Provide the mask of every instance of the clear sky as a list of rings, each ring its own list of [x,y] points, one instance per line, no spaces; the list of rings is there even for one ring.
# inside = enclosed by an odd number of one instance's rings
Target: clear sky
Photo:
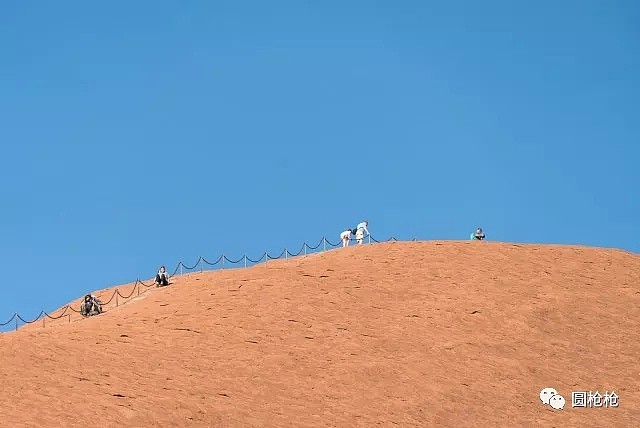
[[[0,7],[0,137],[3,161],[0,170],[0,257],[2,269],[1,323],[17,311],[28,318],[60,306],[92,290],[153,276],[159,264],[194,263],[201,255],[213,261],[223,252],[231,258],[299,248],[304,241],[315,244],[324,235],[336,242],[340,232],[366,218],[375,238],[464,239],[479,225],[491,240],[591,245],[640,251],[638,186],[640,182],[640,3],[633,1],[450,1],[202,1],[186,2],[131,1],[83,2],[5,1]]]

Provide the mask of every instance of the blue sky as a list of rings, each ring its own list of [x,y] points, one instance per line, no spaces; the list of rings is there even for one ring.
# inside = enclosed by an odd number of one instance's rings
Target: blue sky
[[[367,218],[374,238],[465,239],[476,226],[483,226],[490,240],[578,244],[640,250],[638,186],[640,182],[640,54],[640,5],[632,1],[455,2],[309,1],[127,2],[6,2],[0,6],[0,140],[2,145],[0,239],[3,281],[0,317],[4,321],[17,311],[27,318],[58,307],[88,291],[152,276],[160,263],[174,267],[179,260],[215,259],[223,252],[231,258],[299,247],[305,241],[315,244],[324,235],[337,242],[339,232]]]

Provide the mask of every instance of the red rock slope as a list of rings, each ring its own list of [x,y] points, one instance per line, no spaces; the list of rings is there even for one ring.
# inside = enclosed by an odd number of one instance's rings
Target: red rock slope
[[[99,426],[421,426],[599,426],[634,427],[640,419],[640,256],[617,250],[572,247],[469,242],[411,242],[351,247],[244,269],[199,273],[178,278],[173,286],[152,290],[96,317],[35,324],[0,336],[1,421],[3,426],[81,426],[92,420]],[[615,391],[619,398],[618,408],[571,408],[571,391]],[[567,400],[563,411],[541,405],[538,394],[543,387],[555,387]]]

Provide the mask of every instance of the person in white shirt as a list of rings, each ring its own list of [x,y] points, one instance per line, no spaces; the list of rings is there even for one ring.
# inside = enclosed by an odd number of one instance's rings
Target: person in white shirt
[[[370,235],[369,231],[368,230],[368,221],[364,221],[360,223],[359,223],[356,228],[356,240],[358,245],[362,244],[366,233],[366,235]]]
[[[342,241],[342,246],[345,247],[349,245],[350,238],[352,233],[352,231],[351,229],[347,229],[340,234],[340,238]]]
[[[168,275],[167,274],[164,266],[161,266],[156,276],[155,282],[157,286],[165,286],[169,285],[168,279]]]

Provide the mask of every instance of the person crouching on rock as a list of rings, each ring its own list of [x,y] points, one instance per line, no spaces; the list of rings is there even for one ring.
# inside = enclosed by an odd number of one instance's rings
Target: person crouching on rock
[[[483,228],[477,228],[474,234],[473,235],[473,239],[476,240],[483,240],[485,239],[485,235],[482,229]]]
[[[166,286],[169,284],[168,280],[168,276],[167,274],[164,266],[161,266],[157,274],[155,279],[155,283],[158,287],[162,286]]]

